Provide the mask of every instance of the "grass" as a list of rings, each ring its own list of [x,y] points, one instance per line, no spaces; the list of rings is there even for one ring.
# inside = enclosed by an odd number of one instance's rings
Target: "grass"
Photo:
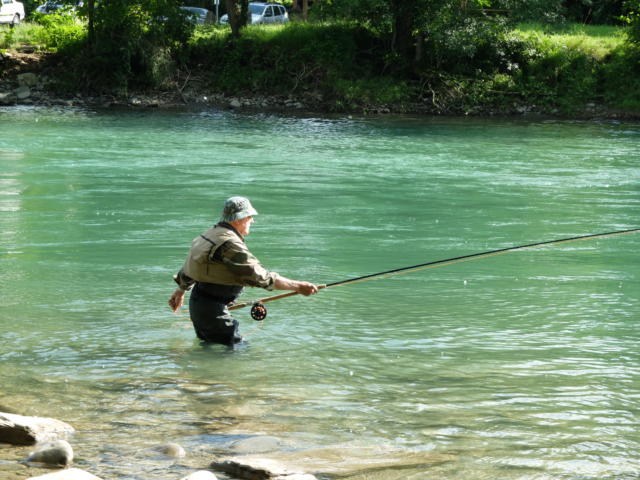
[[[622,46],[626,39],[626,27],[603,25],[568,24],[562,25],[546,25],[534,23],[519,24],[513,32],[525,40],[530,40],[537,44],[551,47],[572,49],[591,56],[596,59],[602,59],[614,50]]]
[[[40,50],[54,52],[64,46],[74,42],[80,41],[86,34],[84,24],[77,20],[65,18],[61,16],[51,16],[51,18],[47,18],[45,23],[27,22],[23,22],[13,28],[7,25],[0,26],[0,48],[5,49],[14,49],[22,45],[28,45]]]
[[[26,44],[34,44],[34,40],[42,35],[45,27],[41,25],[33,23],[26,23],[24,22],[14,27],[7,25],[0,25],[0,48],[7,49],[14,48],[19,45]]]

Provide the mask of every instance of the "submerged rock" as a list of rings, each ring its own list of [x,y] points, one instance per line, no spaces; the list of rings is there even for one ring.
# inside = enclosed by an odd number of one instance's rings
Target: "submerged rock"
[[[234,442],[231,446],[232,450],[237,453],[265,453],[279,450],[283,444],[278,438],[269,436],[256,436]]]
[[[160,448],[161,453],[169,457],[176,458],[181,458],[186,456],[186,453],[183,447],[176,443],[167,443]]]
[[[73,450],[70,444],[64,440],[58,440],[43,445],[29,455],[26,462],[36,462],[51,465],[66,466],[71,464],[73,460]]]
[[[27,480],[101,480],[100,478],[85,471],[80,469],[74,468],[70,468],[72,469],[67,469],[34,477],[27,478]]]
[[[384,447],[359,447],[337,446],[325,448],[268,454],[268,458],[262,455],[246,455],[221,459],[212,463],[210,468],[224,472],[236,477],[254,480],[312,480],[316,478],[313,474],[347,477],[372,471],[434,465],[450,461],[452,456],[422,451],[402,450]]]
[[[75,431],[73,427],[66,423],[52,418],[37,417],[25,416],[0,412],[0,442],[22,445],[28,445],[63,438]]]
[[[239,478],[251,480],[265,480],[277,478],[279,480],[318,480],[314,475],[303,473],[304,466],[289,464],[275,460],[267,459],[263,457],[247,456],[242,456],[237,458],[215,461],[211,464],[211,468],[215,469]]]

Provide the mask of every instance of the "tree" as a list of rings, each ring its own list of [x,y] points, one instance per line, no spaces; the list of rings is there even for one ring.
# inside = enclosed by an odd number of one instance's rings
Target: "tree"
[[[623,12],[623,0],[564,0],[563,4],[564,10],[564,14],[567,20],[588,24],[609,24],[618,23],[619,19]]]
[[[418,0],[390,0],[391,4],[391,10],[393,17],[393,28],[391,49],[397,54],[403,57],[409,56],[414,43],[414,25]]]
[[[116,0],[102,1],[88,0],[84,13],[87,17],[87,46],[82,66],[88,87],[118,87],[126,89],[132,80],[144,84],[157,85],[166,80],[173,63],[172,55],[176,48],[185,44],[193,27],[185,18],[184,12],[180,9],[178,0]]]
[[[624,5],[627,14],[624,17],[624,21],[629,24],[628,39],[631,44],[638,46],[640,46],[640,0],[627,0]]]
[[[248,6],[248,0],[226,0],[227,13],[233,37],[238,37],[242,28],[243,28],[247,25],[249,13]]]

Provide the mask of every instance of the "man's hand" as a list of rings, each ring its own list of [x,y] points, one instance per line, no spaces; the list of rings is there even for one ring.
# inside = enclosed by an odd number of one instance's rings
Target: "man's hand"
[[[183,305],[185,291],[179,288],[174,291],[169,300],[168,303],[170,307],[174,313]]]
[[[309,282],[303,281],[292,280],[287,278],[277,274],[275,282],[275,290],[290,290],[303,295],[308,296],[317,293],[319,289],[319,287]]]
[[[309,282],[301,281],[299,281],[297,285],[296,292],[305,296],[309,296],[310,295],[315,294],[318,292],[318,288],[316,285]]]

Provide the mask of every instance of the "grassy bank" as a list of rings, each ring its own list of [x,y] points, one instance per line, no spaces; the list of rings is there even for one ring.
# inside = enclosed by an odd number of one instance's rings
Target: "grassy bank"
[[[193,37],[185,52],[187,64],[198,68],[208,85],[228,94],[321,92],[330,108],[338,110],[354,110],[382,105],[411,110],[419,106],[442,113],[503,113],[532,110],[574,115],[595,104],[635,114],[640,112],[640,91],[638,57],[625,43],[624,29],[617,27],[593,27],[574,25],[553,28],[540,25],[522,25],[506,34],[487,38],[469,38],[475,48],[463,43],[453,46],[426,42],[422,61],[410,68],[399,67],[389,58],[387,40],[360,26],[347,24],[309,25],[294,24],[283,27],[257,27],[249,29],[241,39],[230,42],[225,31],[200,29]]]
[[[390,53],[388,38],[360,25],[349,23],[313,24],[292,23],[285,26],[249,27],[239,39],[230,38],[228,28],[213,26],[196,28],[188,41],[174,49],[171,61],[166,54],[149,53],[146,63],[151,65],[152,75],[133,71],[127,80],[126,90],[171,89],[189,79],[196,80],[199,88],[230,95],[289,95],[319,99],[323,109],[337,111],[360,111],[385,107],[395,111],[422,111],[459,114],[506,113],[535,111],[573,116],[592,110],[595,106],[636,116],[640,114],[640,53],[625,42],[625,31],[622,27],[571,25],[556,27],[527,24],[508,31],[479,30],[442,39],[435,35],[424,40],[421,58],[415,62],[401,62]],[[15,48],[21,44],[36,45],[38,49],[55,50],[65,61],[65,70],[59,74],[60,87],[71,90],[81,88],[77,79],[90,79],[79,46],[84,40],[83,25],[67,20],[53,21],[48,25],[23,24],[11,31],[7,28],[0,31],[0,48]]]

